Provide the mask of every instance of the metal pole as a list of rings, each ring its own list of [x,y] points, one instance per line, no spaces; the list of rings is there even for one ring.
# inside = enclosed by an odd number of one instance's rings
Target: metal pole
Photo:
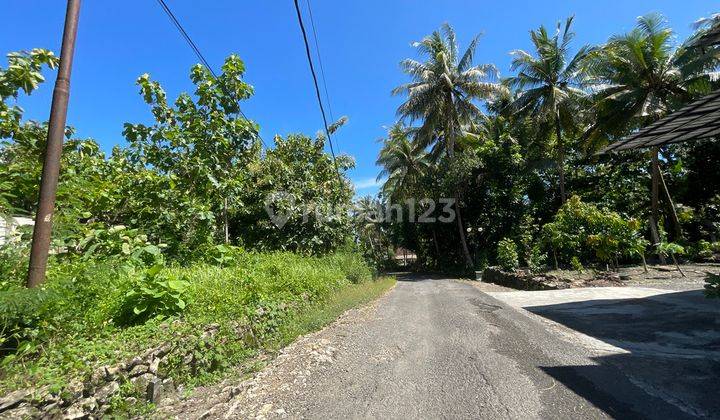
[[[35,220],[27,281],[27,287],[35,287],[44,282],[52,231],[52,219],[54,210],[59,173],[61,156],[65,132],[70,82],[70,78],[80,10],[80,0],[68,0],[64,28],[58,74],[54,88],[48,130],[47,145],[42,174],[38,206]]]

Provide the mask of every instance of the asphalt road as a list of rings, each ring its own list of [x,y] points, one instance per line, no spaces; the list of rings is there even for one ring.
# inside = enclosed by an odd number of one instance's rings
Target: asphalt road
[[[334,419],[345,418],[573,418],[650,418],[675,419],[720,416],[717,404],[718,366],[716,362],[690,357],[680,360],[613,351],[576,342],[572,334],[554,329],[552,323],[492,297],[466,282],[443,279],[414,278],[399,281],[395,289],[362,314],[355,314],[292,346],[266,372],[234,389],[229,399],[216,400],[228,390],[202,390],[217,399],[189,401],[184,405],[195,408],[195,413],[170,410],[180,417],[277,417]],[[683,384],[691,388],[692,398],[679,398],[684,393],[668,394],[662,385],[668,376],[683,379]]]

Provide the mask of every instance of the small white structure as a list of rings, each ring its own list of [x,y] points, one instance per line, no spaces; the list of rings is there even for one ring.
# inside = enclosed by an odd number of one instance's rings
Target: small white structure
[[[34,222],[32,218],[7,216],[0,215],[0,245],[2,245],[14,242],[20,241],[24,226],[34,226]]]

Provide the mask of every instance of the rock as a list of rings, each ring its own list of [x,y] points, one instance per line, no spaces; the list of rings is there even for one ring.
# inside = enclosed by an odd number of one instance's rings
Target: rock
[[[155,378],[149,382],[146,391],[146,401],[153,403],[158,402],[162,393],[162,382],[159,378]]]
[[[159,367],[161,360],[160,358],[155,358],[150,364],[148,368],[148,371],[153,374],[157,374],[159,369]]]
[[[228,399],[230,399],[241,393],[242,389],[240,387],[234,386],[228,386],[221,391],[228,396]]]
[[[139,376],[148,372],[149,371],[149,367],[143,364],[137,364],[130,370],[129,375],[132,378]]]
[[[170,378],[163,380],[156,378],[149,382],[147,387],[146,394],[146,398],[148,402],[156,403],[169,396],[173,394],[175,391],[174,381]]]
[[[146,395],[149,385],[152,380],[157,379],[155,376],[149,373],[146,373],[139,376],[130,379],[130,381],[138,392],[144,395]]]
[[[75,405],[75,406],[79,406],[85,412],[92,412],[98,409],[98,399],[95,397],[88,397],[78,401]]]
[[[70,420],[81,419],[88,417],[84,410],[77,406],[73,405],[66,410],[62,415],[62,419],[66,420]]]
[[[83,383],[79,381],[73,381],[68,384],[62,391],[63,399],[72,400],[82,397],[85,387]]]
[[[13,409],[6,411],[2,413],[2,418],[16,419],[39,418],[41,413],[37,408],[30,405],[19,405]]]
[[[141,357],[137,356],[136,356],[127,363],[126,370],[131,370],[136,366],[142,363],[143,361]]]
[[[30,396],[31,392],[27,390],[18,390],[12,392],[8,394],[4,397],[0,399],[0,413],[10,409],[16,407],[26,400]]]
[[[106,402],[121,389],[117,382],[110,382],[98,390],[95,395],[95,398],[101,402]]]

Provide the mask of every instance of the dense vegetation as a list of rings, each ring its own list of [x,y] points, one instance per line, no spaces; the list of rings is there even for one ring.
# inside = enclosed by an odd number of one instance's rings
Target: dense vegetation
[[[553,265],[617,267],[621,262],[645,262],[646,254],[675,260],[682,256],[702,259],[720,251],[720,177],[717,170],[720,144],[714,139],[617,154],[596,155],[596,151],[720,86],[720,50],[690,48],[690,42],[720,22],[717,17],[699,21],[696,33],[678,45],[661,15],[639,17],[636,28],[599,46],[573,46],[572,17],[559,24],[555,33],[542,27],[530,32],[534,51],[513,51],[512,76],[503,79],[493,64],[475,64],[476,37],[462,53],[449,24],[415,44],[420,57],[400,63],[410,80],[392,92],[405,98],[377,159],[385,182],[380,197],[363,197],[351,212],[353,192],[345,173],[355,165],[348,155],[334,159],[324,152],[325,137],[297,134],[275,138],[272,149],[262,149],[257,124],[240,116],[240,103],[253,95],[253,88],[243,80],[244,64],[235,54],[227,58],[217,79],[199,64],[189,71],[195,90],[170,101],[159,83],[144,74],[136,81],[155,121],[151,124],[126,123],[122,132],[127,143],[106,154],[93,139],[77,139],[69,126],[63,152],[48,280],[40,289],[24,289],[28,236],[0,245],[0,390],[45,384],[61,388],[72,378],[83,378],[97,366],[114,363],[164,342],[182,342],[182,348],[202,350],[202,360],[190,370],[179,357],[169,369],[174,377],[190,383],[220,372],[255,352],[284,342],[351,305],[382,293],[393,281],[370,282],[374,270],[387,265],[398,245],[417,252],[421,268],[465,271],[496,263],[509,271],[523,265],[536,272]],[[9,53],[7,66],[0,72],[0,215],[34,215],[48,124],[24,119],[16,98],[30,94],[44,81],[42,73],[57,66],[57,59],[49,50]],[[377,218],[378,205],[397,205],[402,218]],[[454,200],[454,219],[442,219],[448,202]],[[717,296],[719,280],[709,280],[708,294]],[[410,216],[422,213],[429,223],[416,223]],[[210,325],[218,332],[209,338],[201,333]],[[268,216],[268,209],[283,220],[280,226]],[[330,127],[332,133],[344,124],[344,117]]]
[[[262,150],[256,124],[239,116],[239,102],[252,96],[252,87],[243,81],[244,63],[235,55],[227,58],[217,79],[199,64],[189,73],[196,90],[170,102],[160,84],[144,74],[136,81],[154,119],[154,124],[124,124],[125,147],[116,146],[107,156],[93,139],[77,139],[69,127],[64,147],[50,262],[46,283],[35,289],[24,288],[29,248],[28,232],[0,243],[0,390],[47,385],[56,390],[87,377],[100,366],[116,364],[164,343],[176,343],[175,363],[162,367],[178,381],[195,383],[225,370],[259,351],[266,351],[326,322],[353,305],[375,297],[392,285],[391,278],[373,282],[374,271],[353,242],[350,216],[303,210],[350,207],[353,191],[344,173],[355,164],[349,156],[339,156],[336,163],[324,150],[325,138],[297,134],[275,139],[273,149]],[[8,66],[0,71],[0,216],[32,216],[35,210],[48,124],[23,120],[23,110],[14,101],[22,94],[31,94],[43,80],[42,71],[57,66],[57,59],[49,50],[37,50],[8,54]],[[284,226],[276,226],[268,216],[266,206],[289,217]],[[202,353],[191,368],[182,362],[182,351]],[[275,192],[282,192],[282,200],[266,202]],[[330,128],[336,131],[346,120],[342,119]],[[215,332],[211,337],[203,334],[210,326]]]
[[[415,44],[419,58],[405,60],[400,65],[411,81],[392,92],[406,99],[397,111],[399,122],[390,129],[378,159],[384,186],[378,198],[365,198],[366,207],[391,203],[403,206],[405,220],[384,220],[362,231],[366,237],[416,250],[421,266],[439,269],[478,269],[493,263],[509,269],[522,265],[538,270],[548,266],[615,266],[619,263],[644,262],[645,254],[666,257],[705,258],[719,248],[720,220],[720,180],[716,166],[720,155],[720,143],[713,139],[614,154],[597,154],[603,147],[720,87],[719,48],[692,48],[690,43],[720,22],[716,16],[698,21],[694,35],[679,44],[662,16],[653,14],[638,18],[636,27],[627,33],[611,36],[603,46],[574,45],[573,17],[559,23],[554,32],[542,26],[530,32],[533,51],[512,51],[511,76],[500,78],[494,65],[473,63],[477,37],[464,52],[459,49],[454,31],[448,24]],[[457,200],[457,217],[453,223],[410,223],[406,216],[413,211],[439,216],[443,206],[420,205],[420,209],[410,208],[407,197],[438,199],[448,197]],[[657,176],[653,176],[653,155],[657,154]],[[653,183],[658,188],[658,200],[652,200]]]

